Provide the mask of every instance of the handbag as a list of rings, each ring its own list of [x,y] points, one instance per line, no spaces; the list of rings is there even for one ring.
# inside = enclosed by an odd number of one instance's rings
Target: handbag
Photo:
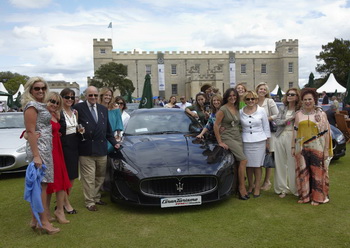
[[[275,168],[275,163],[274,158],[272,153],[268,152],[265,155],[264,161],[263,163],[263,167],[266,168]]]
[[[277,130],[277,126],[276,122],[272,120],[273,121],[269,121],[270,131],[271,132],[276,132]]]

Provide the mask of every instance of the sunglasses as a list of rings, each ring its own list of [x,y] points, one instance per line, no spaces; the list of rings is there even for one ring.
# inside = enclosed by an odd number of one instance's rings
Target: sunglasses
[[[67,100],[71,99],[69,100],[75,100],[75,97],[73,96],[64,96],[63,98]]]
[[[249,101],[253,101],[257,99],[255,98],[247,98],[244,100]]]
[[[60,103],[61,102],[51,99],[48,101],[53,104],[56,104],[58,106]]]
[[[98,94],[89,94],[88,97],[98,97]]]
[[[41,91],[39,90],[46,91],[47,87],[45,86],[43,87],[34,87],[32,88],[36,91]]]
[[[296,94],[294,93],[289,93],[285,95],[289,96],[296,96]]]
[[[124,105],[124,103],[122,102],[117,102],[117,104],[122,105],[120,104]]]

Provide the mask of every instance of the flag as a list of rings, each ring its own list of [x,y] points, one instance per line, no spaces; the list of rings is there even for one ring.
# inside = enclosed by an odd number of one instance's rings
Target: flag
[[[108,28],[112,28],[112,22],[110,22],[108,26]]]

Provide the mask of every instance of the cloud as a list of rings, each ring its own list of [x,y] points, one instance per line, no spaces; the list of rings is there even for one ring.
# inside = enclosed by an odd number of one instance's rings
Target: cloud
[[[321,0],[311,1],[289,1],[229,0],[217,1],[214,5],[212,0],[174,0],[118,0],[115,6],[109,3],[90,1],[8,0],[15,8],[27,8],[23,10],[11,9],[5,15],[0,16],[2,36],[0,40],[0,51],[6,63],[0,63],[1,67],[7,70],[15,68],[17,72],[29,75],[38,74],[45,76],[49,80],[57,80],[76,81],[85,86],[87,76],[93,76],[93,65],[92,42],[93,38],[113,38],[114,51],[129,51],[135,48],[145,51],[206,51],[210,50],[229,51],[275,51],[275,41],[283,39],[299,39],[299,68],[300,82],[307,81],[311,71],[318,76],[315,72],[316,61],[315,56],[322,50],[321,46],[337,38],[350,39],[350,23],[346,21],[350,15],[349,2],[344,0],[326,1]],[[112,20],[114,29],[106,28]],[[30,10],[35,7],[44,9]]]
[[[53,0],[9,0],[10,3],[15,7],[23,9],[38,9],[43,8],[49,5],[52,1]]]

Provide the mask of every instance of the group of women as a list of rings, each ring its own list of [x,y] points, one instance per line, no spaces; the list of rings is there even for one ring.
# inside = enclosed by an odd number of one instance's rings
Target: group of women
[[[232,152],[238,162],[239,200],[249,200],[251,195],[256,198],[261,195],[260,190],[269,190],[272,186],[270,179],[272,172],[272,168],[266,168],[264,180],[262,180],[262,168],[266,153],[273,153],[275,159],[274,190],[282,199],[288,194],[296,195],[299,199],[298,203],[310,203],[315,206],[329,201],[328,193],[329,189],[328,164],[332,155],[332,149],[330,129],[326,114],[317,106],[318,94],[312,89],[303,89],[301,93],[296,87],[288,89],[283,100],[283,105],[278,109],[276,104],[271,97],[267,83],[259,83],[254,91],[248,91],[243,84],[239,84],[234,88],[227,89],[222,98],[218,95],[213,95],[210,100],[212,112],[209,114],[204,111],[204,103],[207,99],[203,93],[197,93],[195,105],[186,109],[187,113],[199,119],[202,123],[206,123],[202,131],[196,138],[203,138],[206,132],[213,130],[219,146]],[[271,132],[270,124],[273,120],[277,125],[276,132]],[[248,181],[248,189],[245,183],[246,174]]]
[[[75,180],[79,176],[78,167],[78,162],[79,158],[78,147],[81,137],[77,134],[78,128],[78,112],[72,108],[75,101],[75,92],[68,88],[62,90],[59,94],[55,92],[49,92],[49,88],[47,83],[42,77],[31,77],[25,85],[25,91],[22,97],[22,104],[24,112],[25,132],[24,136],[27,140],[27,159],[34,162],[34,165],[39,169],[46,167],[45,173],[41,182],[41,201],[44,211],[39,213],[40,219],[40,223],[32,212],[32,219],[30,225],[33,230],[37,230],[44,231],[49,234],[54,234],[60,232],[60,229],[53,226],[51,222],[56,221],[61,224],[67,224],[71,222],[66,219],[65,213],[70,214],[76,214],[77,212],[71,205],[68,197]],[[114,98],[111,89],[102,89],[100,93],[99,103],[107,107],[110,111],[109,116],[116,139],[120,139],[121,133],[130,116],[124,111],[126,108],[126,103],[124,99],[120,97]],[[56,193],[56,204],[54,214],[55,217],[51,217],[50,208],[51,194]]]

